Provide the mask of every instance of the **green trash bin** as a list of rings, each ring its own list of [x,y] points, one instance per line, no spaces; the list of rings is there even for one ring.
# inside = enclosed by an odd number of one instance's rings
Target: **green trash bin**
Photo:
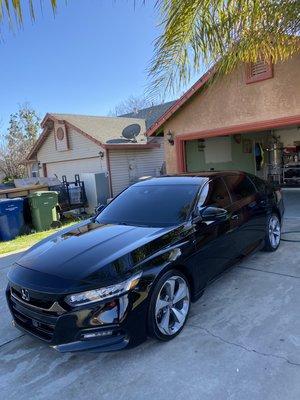
[[[33,225],[36,231],[42,231],[47,230],[53,227],[57,226],[58,220],[57,212],[56,207],[58,204],[58,193],[54,191],[38,191],[29,195],[28,194],[28,198],[31,211]]]

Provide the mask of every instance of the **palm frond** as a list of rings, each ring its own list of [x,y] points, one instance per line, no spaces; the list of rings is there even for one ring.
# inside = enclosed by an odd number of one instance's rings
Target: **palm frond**
[[[174,91],[187,84],[192,73],[194,74],[215,64],[217,75],[229,73],[241,62],[254,62],[261,58],[271,59],[274,63],[285,60],[299,51],[300,15],[300,0],[158,0],[158,4],[161,14],[162,35],[155,41],[155,51],[149,71],[152,80],[150,93]]]
[[[16,22],[21,25],[23,22],[23,12],[26,6],[29,10],[30,16],[34,21],[35,17],[36,1],[32,0],[0,0],[0,24],[6,16],[10,24],[13,24],[13,16]],[[48,0],[50,3],[54,12],[57,7],[57,0]],[[43,0],[40,0],[40,4],[42,4]]]

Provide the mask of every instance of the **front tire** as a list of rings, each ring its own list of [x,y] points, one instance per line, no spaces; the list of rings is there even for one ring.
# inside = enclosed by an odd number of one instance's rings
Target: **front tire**
[[[271,214],[268,218],[267,225],[266,223],[266,228],[265,245],[263,249],[264,251],[273,252],[277,250],[280,244],[281,236],[281,224],[279,219],[277,215],[275,214]]]
[[[176,270],[170,270],[161,276],[155,286],[151,296],[148,315],[148,331],[150,336],[162,341],[169,341],[178,335],[181,331],[186,323],[190,308],[191,300],[190,286],[187,279],[183,274]]]

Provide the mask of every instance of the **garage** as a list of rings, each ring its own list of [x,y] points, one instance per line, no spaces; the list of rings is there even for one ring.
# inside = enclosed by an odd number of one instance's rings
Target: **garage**
[[[194,172],[206,170],[233,170],[237,169],[257,175],[264,179],[278,183],[285,187],[295,187],[300,186],[300,130],[297,126],[281,129],[276,129],[254,133],[235,134],[231,135],[203,138],[185,141],[185,148],[186,172]]]
[[[298,54],[289,60],[275,65],[268,61],[259,61],[255,63],[241,65],[229,75],[215,77],[213,68],[206,73],[177,101],[147,133],[151,137],[164,132],[166,165],[167,173],[189,173],[212,170],[239,170],[251,173],[282,186],[286,193],[288,208],[293,204],[293,210],[286,215],[300,216],[300,211],[297,207],[300,197],[300,91],[300,55]]]

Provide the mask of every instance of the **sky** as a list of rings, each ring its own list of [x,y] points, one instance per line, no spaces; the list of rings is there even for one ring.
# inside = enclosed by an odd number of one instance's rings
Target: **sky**
[[[118,103],[132,95],[141,95],[149,81],[147,77],[147,69],[153,53],[153,42],[159,33],[157,13],[154,9],[155,0],[147,0],[143,6],[139,0],[134,8],[134,0],[67,0],[58,0],[58,7],[55,18],[47,0],[44,0],[43,12],[37,12],[36,21],[32,22],[25,11],[24,26],[14,32],[6,26],[2,27],[2,41],[0,45],[1,74],[0,83],[0,132],[5,132],[9,119],[9,115],[17,110],[20,104],[29,103],[42,118],[46,112],[75,113],[93,115],[107,115]]]

